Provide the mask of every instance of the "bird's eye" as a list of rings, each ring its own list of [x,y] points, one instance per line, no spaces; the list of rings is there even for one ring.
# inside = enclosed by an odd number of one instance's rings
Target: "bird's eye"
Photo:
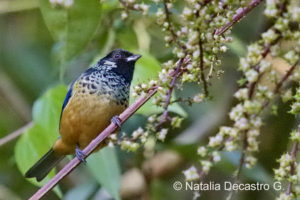
[[[121,55],[119,54],[115,54],[114,57],[116,59],[120,59],[121,57]]]

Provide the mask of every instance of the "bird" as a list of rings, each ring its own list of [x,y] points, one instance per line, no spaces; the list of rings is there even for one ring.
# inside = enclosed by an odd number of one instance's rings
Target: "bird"
[[[91,66],[70,84],[69,89],[62,104],[59,128],[60,137],[55,142],[51,149],[30,168],[25,174],[25,178],[36,178],[37,182],[43,180],[47,175],[66,155],[75,154],[78,159],[85,163],[85,156],[82,150],[102,131],[112,122],[119,126],[121,125],[118,115],[128,107],[129,101],[130,86],[133,76],[136,61],[142,56],[122,49],[115,49],[109,53],[95,64]],[[100,144],[100,148],[104,144]]]

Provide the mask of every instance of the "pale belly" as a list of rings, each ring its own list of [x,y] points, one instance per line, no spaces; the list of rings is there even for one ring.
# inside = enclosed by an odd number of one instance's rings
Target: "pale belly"
[[[113,116],[118,115],[126,108],[125,106],[117,105],[116,102],[104,95],[100,96],[95,94],[75,94],[70,100],[65,108],[61,118],[60,127],[60,131],[61,139],[56,142],[54,146],[54,150],[63,154],[73,154],[77,144],[81,150],[88,145],[96,136],[108,126]]]

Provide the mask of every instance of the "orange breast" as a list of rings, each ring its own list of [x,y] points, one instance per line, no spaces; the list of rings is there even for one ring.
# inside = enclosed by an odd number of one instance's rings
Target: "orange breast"
[[[103,95],[80,93],[75,93],[70,99],[62,114],[60,125],[60,129],[61,139],[56,142],[54,146],[54,150],[63,154],[70,154],[74,153],[75,148],[77,144],[81,149],[82,149],[88,145],[98,134],[108,126],[112,117],[121,113],[125,108],[125,106],[117,105],[116,102],[107,95]]]

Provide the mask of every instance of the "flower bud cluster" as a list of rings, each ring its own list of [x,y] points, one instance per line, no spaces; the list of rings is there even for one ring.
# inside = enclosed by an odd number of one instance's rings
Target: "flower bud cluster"
[[[143,15],[147,15],[149,11],[149,8],[150,6],[144,3],[140,3],[136,0],[119,0],[122,5],[125,9],[122,11],[121,15],[122,19],[126,19],[128,17],[130,9],[131,10],[140,11]]]
[[[195,166],[191,166],[191,167],[183,171],[183,173],[187,181],[194,181],[199,179],[199,175],[197,171],[197,168]]]
[[[137,130],[133,131],[130,137],[127,137],[125,133],[123,135],[119,143],[120,143],[121,149],[128,151],[134,152],[143,144],[147,141],[149,135],[147,131],[140,127]]]
[[[275,178],[276,180],[281,181],[287,181],[290,183],[296,184],[300,184],[300,173],[299,169],[300,169],[299,163],[297,163],[295,159],[291,154],[292,153],[286,153],[282,155],[281,155],[280,159],[278,159],[279,166],[280,167],[274,170]]]

